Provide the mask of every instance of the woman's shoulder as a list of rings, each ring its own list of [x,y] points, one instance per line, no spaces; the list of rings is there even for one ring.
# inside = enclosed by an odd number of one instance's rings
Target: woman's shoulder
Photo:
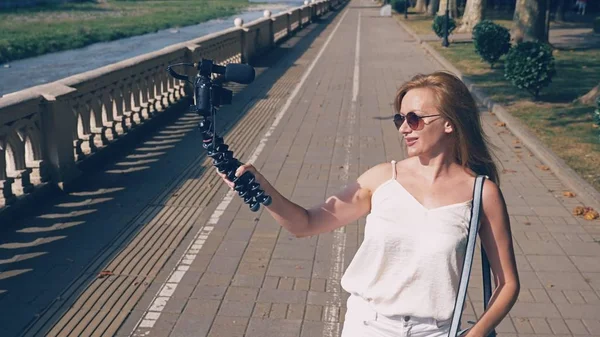
[[[410,164],[410,158],[399,161],[394,160],[377,164],[373,166],[363,173],[359,178],[360,185],[371,190],[371,192],[375,191],[380,185],[388,181],[394,177],[394,171],[397,175],[409,170]]]

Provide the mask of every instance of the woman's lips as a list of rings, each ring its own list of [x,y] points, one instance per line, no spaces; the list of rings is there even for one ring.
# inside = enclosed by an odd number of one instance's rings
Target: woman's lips
[[[417,139],[418,138],[405,138],[406,145],[410,147],[411,146],[412,146],[416,143]]]

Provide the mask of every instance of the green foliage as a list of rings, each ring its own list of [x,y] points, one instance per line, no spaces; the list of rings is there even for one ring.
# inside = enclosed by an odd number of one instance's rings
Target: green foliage
[[[596,125],[600,127],[600,97],[599,95],[596,99],[596,103],[597,107],[595,111],[594,112],[594,121],[596,124]]]
[[[600,16],[594,19],[593,30],[596,33],[600,33]]]
[[[172,27],[178,27],[195,24],[219,17],[225,17],[243,11],[248,5],[248,0],[221,0],[217,1],[207,0],[112,0],[101,3],[81,0],[82,3],[58,3],[30,8],[21,8],[0,12],[0,64],[11,61],[64,50],[79,48],[95,43],[148,33]]]
[[[527,90],[537,100],[541,89],[548,86],[552,82],[552,78],[556,73],[554,63],[554,59],[551,48],[548,44],[537,42],[522,42],[511,48],[507,55],[505,65],[505,78],[518,88]]]
[[[501,56],[507,53],[510,49],[510,33],[508,29],[495,23],[490,20],[483,20],[474,27],[472,35],[473,39],[473,43],[476,51],[481,57],[484,60],[492,66],[499,60]]]
[[[395,11],[399,13],[403,13],[405,10],[405,6],[407,6],[407,0],[392,0],[391,3],[392,7]]]
[[[435,33],[438,37],[442,38],[444,33],[444,26],[445,16],[441,15],[443,16],[437,16],[433,19],[432,28]],[[456,23],[454,19],[450,17],[449,16],[448,27],[448,35],[451,35],[454,30],[456,27]]]

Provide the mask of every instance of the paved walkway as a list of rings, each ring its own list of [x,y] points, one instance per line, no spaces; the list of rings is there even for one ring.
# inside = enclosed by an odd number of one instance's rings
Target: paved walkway
[[[338,281],[362,240],[364,219],[335,232],[298,240],[279,227],[266,212],[253,213],[219,181],[199,147],[199,133],[193,128],[198,117],[184,113],[117,161],[99,170],[84,187],[39,209],[30,217],[0,228],[0,336],[281,336],[339,336],[344,317],[346,296]],[[417,73],[426,73],[440,68],[392,18],[380,18],[370,0],[353,0],[349,5],[307,28],[256,66],[259,74],[253,85],[239,88],[232,106],[226,107],[218,114],[221,131],[239,159],[252,160],[283,194],[304,206],[313,206],[376,163],[403,158],[398,135],[391,123],[391,103],[397,86]],[[489,113],[482,111],[486,133],[499,148],[497,154],[502,165],[502,188],[509,206],[522,288],[518,303],[497,329],[501,336],[600,336],[600,221],[589,222],[570,214],[579,200],[563,197],[564,186]],[[476,263],[464,320],[475,319],[481,312],[480,272]]]

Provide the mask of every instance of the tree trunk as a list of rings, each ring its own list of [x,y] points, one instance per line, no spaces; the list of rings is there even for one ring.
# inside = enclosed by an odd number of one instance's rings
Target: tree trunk
[[[555,14],[555,21],[560,22],[565,22],[565,18],[566,6],[565,0],[558,0],[558,1]]]
[[[514,43],[518,43],[526,41],[531,41],[548,42],[548,37],[546,33],[546,8],[547,0],[517,0],[513,20],[513,27],[511,31],[511,36]]]
[[[600,97],[600,83],[597,85],[587,93],[584,95],[578,98],[576,101],[583,104],[593,104],[598,97]]]
[[[486,6],[486,0],[467,0],[464,13],[461,20],[461,26],[456,30],[460,33],[468,33],[472,32],[474,26],[480,22],[484,19],[484,10]]]
[[[415,7],[415,11],[418,13],[424,13],[426,10],[426,0],[417,0]]]
[[[456,0],[440,0],[439,7],[437,14],[438,16],[442,16],[445,15],[446,8],[448,5],[449,12],[449,16],[452,18],[457,18],[458,15],[457,4]]]
[[[440,1],[441,0],[430,0],[430,1],[427,7],[427,14],[431,16],[434,16],[437,12],[439,7]]]

